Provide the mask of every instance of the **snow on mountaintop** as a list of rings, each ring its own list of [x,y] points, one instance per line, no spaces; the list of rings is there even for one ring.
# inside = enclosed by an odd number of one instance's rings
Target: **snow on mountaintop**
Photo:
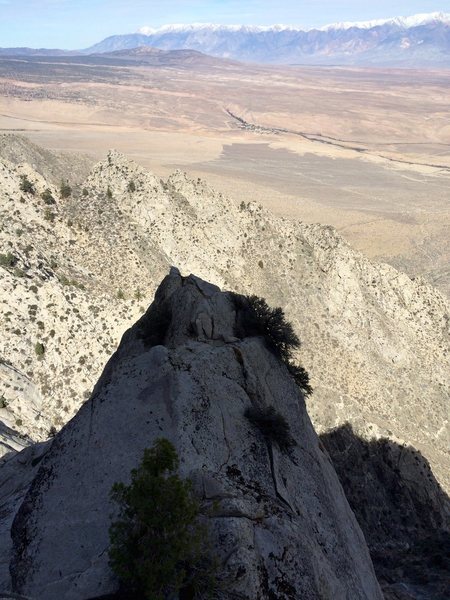
[[[140,28],[137,33],[147,35],[187,32],[195,32],[199,31],[214,32],[222,31],[233,32],[251,32],[256,33],[274,31],[305,31],[316,29],[323,31],[348,29],[352,28],[367,29],[384,25],[390,25],[397,26],[401,28],[410,28],[434,22],[450,23],[450,13],[436,12],[430,13],[422,13],[406,17],[399,16],[387,19],[381,19],[357,22],[342,22],[330,24],[319,28],[309,28],[279,24],[268,26],[232,25],[225,25],[209,23],[175,24],[169,24],[158,28],[154,28],[146,26]]]
[[[154,28],[146,26],[142,27],[138,30],[138,33],[146,35],[173,33],[204,31],[215,32],[220,31],[235,32],[254,32],[254,33],[270,31],[296,30],[301,31],[303,29],[281,24],[266,26],[234,25],[225,25],[209,23],[194,23],[190,24],[171,24],[165,25],[159,28]]]
[[[321,31],[324,31],[336,29],[349,29],[354,27],[361,29],[370,29],[374,27],[385,25],[392,25],[404,28],[412,28],[434,22],[450,23],[450,13],[436,12],[431,13],[422,13],[407,17],[396,17],[388,19],[381,19],[357,22],[344,22],[334,23],[320,28]]]

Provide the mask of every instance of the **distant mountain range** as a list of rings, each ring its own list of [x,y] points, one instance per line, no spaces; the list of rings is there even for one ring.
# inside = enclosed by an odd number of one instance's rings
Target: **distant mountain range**
[[[151,46],[167,50],[190,48],[217,57],[266,63],[297,64],[333,64],[387,66],[450,66],[450,14],[433,13],[403,18],[355,23],[340,23],[317,29],[306,30],[280,25],[269,27],[225,26],[209,24],[179,25],[166,26],[155,30],[146,27],[136,34],[111,36],[85,51],[89,53],[100,53],[133,48],[139,46]]]
[[[167,50],[189,49],[220,58],[229,58],[241,61],[282,64],[391,66],[419,67],[428,66],[450,67],[450,13],[432,13],[363,22],[342,22],[315,29],[304,29],[281,25],[267,27],[245,26],[228,26],[211,24],[169,25],[156,29],[144,27],[137,33],[111,36],[79,53],[86,54],[108,53],[142,47],[151,47]],[[64,51],[33,50],[22,48],[0,50],[0,54],[33,54],[37,55],[64,54]]]

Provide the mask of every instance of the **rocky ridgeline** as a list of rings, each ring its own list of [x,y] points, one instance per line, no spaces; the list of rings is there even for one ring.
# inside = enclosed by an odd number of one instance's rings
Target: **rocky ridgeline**
[[[78,154],[50,151],[40,146],[35,144],[29,139],[23,136],[12,134],[0,134],[0,156],[15,165],[19,165],[28,164],[35,171],[36,171],[49,182],[55,185],[59,185],[61,181],[69,178],[72,183],[81,183],[88,175],[93,163],[92,157],[78,153]]]
[[[108,565],[108,531],[114,507],[108,495],[114,481],[128,481],[130,470],[138,464],[144,451],[158,438],[165,437],[175,445],[181,460],[181,475],[191,478],[210,534],[211,551],[217,560],[220,599],[264,600],[330,599],[382,600],[365,541],[329,459],[311,425],[302,396],[283,363],[266,346],[262,338],[237,333],[243,322],[234,297],[195,277],[182,278],[175,268],[157,290],[155,301],[146,314],[125,334],[119,347],[107,365],[89,401],[51,442],[29,447],[2,464],[3,480],[0,491],[3,508],[0,523],[0,590],[46,600],[86,600],[115,593],[118,585]],[[245,416],[246,409],[261,410],[270,406],[286,418],[294,445],[284,450]],[[158,315],[168,315],[163,329]]]
[[[386,265],[372,263],[350,248],[332,228],[278,219],[253,202],[237,204],[213,190],[201,180],[192,181],[178,171],[164,182],[116,152],[110,152],[106,160],[97,164],[69,198],[60,199],[56,189],[31,167],[1,160],[1,253],[11,252],[19,260],[14,267],[0,268],[2,282],[1,367],[4,404],[0,418],[8,425],[37,440],[44,439],[51,426],[58,428],[76,411],[96,381],[121,332],[136,319],[171,263],[185,273],[192,272],[224,288],[265,296],[271,305],[281,305],[302,339],[301,361],[310,373],[314,390],[308,408],[316,428],[322,433],[349,421],[357,434],[367,439],[386,436],[400,444],[409,443],[425,455],[442,484],[448,488],[448,430],[449,370],[448,305],[443,296],[420,279],[414,280]],[[24,173],[40,192],[49,186],[56,200],[54,221],[48,222],[40,195],[20,192],[20,175]],[[43,344],[46,352],[36,356],[36,341]]]

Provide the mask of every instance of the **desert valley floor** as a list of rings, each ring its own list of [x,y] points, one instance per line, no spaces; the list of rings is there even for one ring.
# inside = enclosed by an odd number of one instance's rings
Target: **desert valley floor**
[[[174,59],[169,56],[134,56],[125,54],[112,56],[48,58],[0,58],[0,132],[20,133],[48,149],[80,152],[90,155],[93,161],[104,157],[109,148],[116,148],[162,177],[179,167],[191,177],[201,177],[239,203],[256,199],[279,216],[333,225],[355,247],[371,258],[388,262],[413,276],[421,275],[446,294],[450,294],[450,252],[448,236],[450,221],[450,127],[448,119],[449,71],[429,71],[312,67],[264,67],[211,58],[187,52]]]

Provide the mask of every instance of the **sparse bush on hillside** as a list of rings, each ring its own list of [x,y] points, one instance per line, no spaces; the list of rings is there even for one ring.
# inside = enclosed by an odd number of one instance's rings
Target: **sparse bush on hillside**
[[[169,598],[210,598],[215,585],[215,565],[206,549],[207,530],[199,522],[200,507],[193,494],[191,481],[180,478],[177,472],[179,460],[173,445],[167,439],[158,439],[151,449],[145,449],[142,464],[131,472],[131,483],[127,486],[122,483],[115,483],[110,495],[119,506],[120,512],[117,520],[110,527],[111,546],[109,552],[111,568],[118,577],[124,592],[131,593],[133,598],[149,600],[165,600]]]
[[[25,277],[26,275],[25,271],[22,269],[18,267],[15,267],[13,270],[13,275],[16,277]]]
[[[272,405],[264,408],[257,408],[253,407],[249,408],[245,411],[245,417],[260,430],[266,441],[276,443],[282,452],[288,452],[296,443],[290,433],[290,428],[288,423],[284,416],[279,413]]]
[[[21,175],[20,177],[21,181],[20,186],[20,190],[26,193],[33,195],[35,194],[35,189],[33,185],[26,175]]]
[[[50,189],[47,188],[41,195],[41,197],[43,200],[45,204],[50,205],[56,204],[55,200],[50,190]]]
[[[122,300],[126,299],[125,298],[125,295],[122,289],[119,289],[116,295],[117,299]]]
[[[136,190],[136,186],[133,180],[131,180],[128,184],[127,188],[129,193],[134,193]]]
[[[15,266],[18,261],[18,259],[10,252],[9,252],[5,254],[0,254],[0,266],[3,267],[10,268]]]
[[[112,191],[109,185],[107,188],[106,195],[108,199],[112,199],[113,195]]]
[[[66,181],[62,180],[60,186],[60,196],[63,200],[70,197],[72,193],[72,189],[67,180]]]
[[[43,344],[40,342],[36,342],[35,347],[35,352],[38,357],[42,357],[43,356],[45,352],[45,348]]]
[[[44,211],[44,219],[52,223],[54,222],[56,215],[49,207],[46,207]]]
[[[65,286],[69,286],[76,287],[76,288],[84,290],[85,286],[81,283],[74,279],[71,279],[64,274],[58,274],[58,279],[61,285]]]

